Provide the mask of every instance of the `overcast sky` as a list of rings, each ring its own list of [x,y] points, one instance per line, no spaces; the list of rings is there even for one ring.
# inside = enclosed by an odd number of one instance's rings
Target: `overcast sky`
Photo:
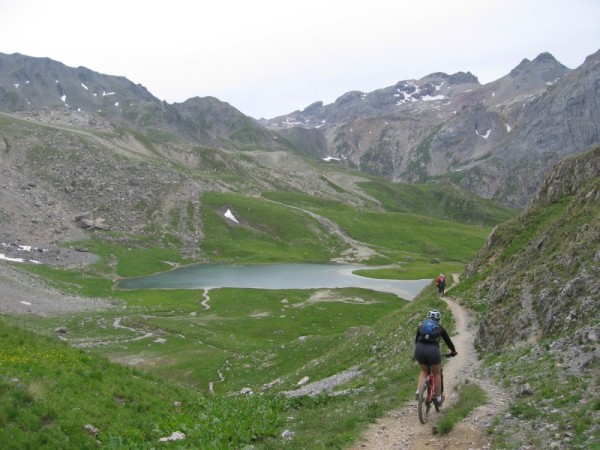
[[[318,100],[328,104],[349,90],[368,92],[408,79],[417,79],[434,72],[471,71],[483,84],[504,76],[525,58],[532,60],[541,52],[549,52],[569,69],[580,66],[587,56],[600,50],[600,0],[594,0],[328,0],[188,0],[104,0],[96,2],[81,0],[0,0],[0,52],[51,58],[72,67],[83,66],[100,73],[123,76],[146,87],[153,95],[169,103],[182,102],[191,97],[215,96],[254,118],[269,118],[299,110]]]

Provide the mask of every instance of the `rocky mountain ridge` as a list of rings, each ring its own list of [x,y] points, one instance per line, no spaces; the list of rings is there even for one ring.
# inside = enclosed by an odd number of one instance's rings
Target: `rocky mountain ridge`
[[[72,68],[48,58],[39,58],[16,54],[9,55],[0,53],[0,111],[15,113],[36,113],[44,110],[69,111],[108,121],[115,127],[128,127],[167,140],[183,139],[196,144],[229,149],[244,149],[250,146],[264,148],[277,148],[281,147],[268,131],[230,105],[213,97],[191,98],[182,103],[169,104],[156,98],[142,85],[133,83],[125,77],[100,74],[84,67]]]
[[[366,93],[359,91],[351,91],[344,94],[331,104],[325,105],[321,102],[316,102],[310,105],[302,111],[297,111],[287,115],[268,120],[260,121],[267,127],[284,129],[298,126],[306,128],[327,128],[347,122],[357,118],[401,115],[401,111],[411,108],[428,109],[428,102],[450,101],[456,96],[480,86],[476,77],[469,73],[460,73],[449,75],[442,73],[433,73],[419,80],[404,80],[397,83],[393,86]]]
[[[403,80],[391,86],[368,93],[353,91],[344,94],[335,100],[333,104],[325,105],[318,100],[303,110],[271,119],[262,119],[261,123],[270,128],[290,128],[296,126],[307,128],[326,128],[344,123],[358,117],[397,116],[401,117],[404,113],[430,109],[453,112],[474,101],[480,101],[490,105],[497,106],[508,101],[515,101],[545,91],[548,86],[556,82],[571,70],[560,64],[550,53],[542,53],[532,61],[525,59],[507,75],[482,87],[475,75],[468,72],[460,72],[450,75],[440,72],[431,74],[417,80]]]
[[[469,71],[452,74],[434,73],[417,80],[405,80],[370,93],[354,91],[341,95],[331,106],[316,102],[304,109],[278,118],[257,121],[215,98],[195,98],[171,105],[157,99],[142,86],[124,78],[99,74],[83,67],[71,68],[50,59],[0,54],[0,109],[13,114],[39,114],[42,110],[69,111],[73,117],[80,114],[90,117],[89,124],[106,123],[115,129],[130,129],[166,143],[180,140],[213,149],[250,151],[258,149],[281,151],[322,159],[400,182],[437,182],[446,180],[511,207],[524,207],[540,186],[547,171],[560,159],[585,151],[599,143],[600,114],[597,106],[600,78],[600,52],[596,52],[575,70],[568,69],[547,52],[531,60],[525,59],[505,76],[483,86]]]
[[[340,96],[331,106],[316,102],[304,110],[263,122],[266,126],[284,134],[298,147],[304,136],[298,129],[318,130],[323,136],[324,146],[321,150],[344,164],[397,181],[412,182],[435,182],[446,178],[486,198],[492,198],[511,206],[524,207],[541,185],[545,173],[564,157],[585,151],[600,142],[598,132],[600,121],[597,105],[598,93],[596,86],[600,83],[600,52],[588,57],[582,66],[574,70],[568,69],[548,53],[543,53],[531,61],[525,59],[504,77],[482,86],[471,73],[433,74],[421,79],[399,82],[394,86],[369,93],[353,92]]]

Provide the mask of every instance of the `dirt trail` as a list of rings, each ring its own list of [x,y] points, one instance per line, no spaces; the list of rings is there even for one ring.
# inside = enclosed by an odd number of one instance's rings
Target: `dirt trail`
[[[476,371],[480,364],[474,346],[475,328],[472,318],[466,310],[450,298],[444,298],[450,309],[456,323],[456,333],[451,337],[458,353],[457,357],[447,360],[444,366],[444,378],[446,389],[446,399],[442,412],[458,399],[454,387],[468,379],[478,384],[490,394],[490,402],[473,411],[471,415],[455,426],[449,434],[442,436],[433,433],[433,428],[439,416],[434,410],[431,414],[428,423],[424,425],[418,421],[416,401],[412,401],[402,409],[393,411],[369,427],[363,438],[349,449],[354,450],[397,450],[448,449],[452,450],[477,449],[490,449],[491,445],[485,431],[493,416],[507,407],[507,396],[502,390],[486,381],[477,378]],[[415,366],[415,389],[418,371]]]

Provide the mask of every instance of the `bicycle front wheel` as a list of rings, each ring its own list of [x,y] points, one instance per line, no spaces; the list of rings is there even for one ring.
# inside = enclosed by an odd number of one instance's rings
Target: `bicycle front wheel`
[[[431,387],[428,381],[426,379],[422,384],[419,389],[418,402],[418,414],[420,422],[424,424],[428,421],[429,413],[431,408],[430,397],[430,393]]]

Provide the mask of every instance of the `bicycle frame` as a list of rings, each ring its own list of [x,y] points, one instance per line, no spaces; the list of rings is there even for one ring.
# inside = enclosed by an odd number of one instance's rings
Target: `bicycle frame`
[[[432,403],[438,413],[440,410],[440,405],[434,401],[435,391],[435,380],[431,370],[431,364],[428,367],[428,374],[423,383],[419,388],[418,405],[418,413],[420,421],[424,424],[427,422]],[[443,380],[443,371],[442,368],[440,374],[441,378],[440,395],[442,394],[444,385]],[[451,354],[444,354],[443,357],[449,357]]]
[[[431,387],[428,390],[428,395],[426,399],[426,403],[431,403],[434,401],[435,393],[435,378],[431,371],[431,366],[429,366],[429,373],[426,379],[426,383]],[[440,377],[441,381],[440,391],[440,395],[443,394],[443,369],[441,369]],[[436,406],[436,410],[438,409]]]
[[[433,402],[433,401],[435,394],[435,380],[430,367],[430,372],[428,376],[426,381],[429,385],[431,389],[428,389],[428,397],[426,398],[426,402]]]

